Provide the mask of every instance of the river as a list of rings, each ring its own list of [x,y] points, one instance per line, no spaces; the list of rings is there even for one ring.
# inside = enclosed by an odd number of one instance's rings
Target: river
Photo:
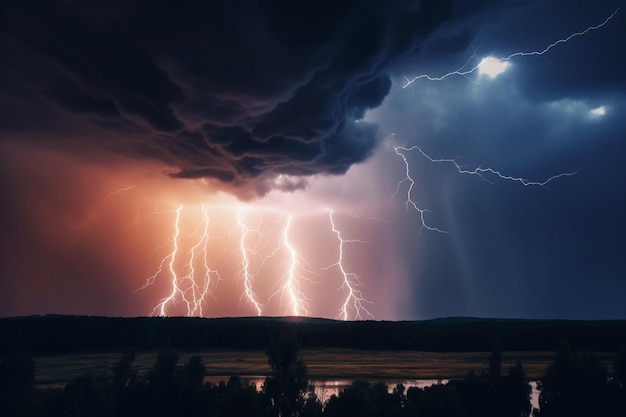
[[[331,379],[327,380],[311,380],[309,383],[315,387],[315,393],[322,402],[326,402],[332,395],[338,395],[340,391],[352,384],[352,380]],[[386,379],[383,381],[387,386],[390,393],[398,384],[402,384],[405,388],[414,387],[422,388],[434,385],[440,383],[446,384],[449,380],[421,379],[404,380]],[[260,391],[265,380],[265,376],[242,376],[241,379],[255,386]],[[539,408],[538,402],[539,394],[536,381],[531,381],[531,404],[533,408]],[[220,381],[227,381],[230,377],[220,376],[205,377],[205,381],[217,384]],[[369,381],[373,383],[378,381]]]

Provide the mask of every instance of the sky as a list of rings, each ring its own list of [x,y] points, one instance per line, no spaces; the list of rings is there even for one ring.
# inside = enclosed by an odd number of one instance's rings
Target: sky
[[[206,316],[298,315],[344,319],[413,320],[458,316],[513,318],[626,319],[626,244],[626,178],[621,161],[626,151],[626,9],[623,1],[462,0],[269,2],[246,0],[207,2],[141,1],[119,2],[6,0],[0,6],[0,243],[0,316],[43,314]]]

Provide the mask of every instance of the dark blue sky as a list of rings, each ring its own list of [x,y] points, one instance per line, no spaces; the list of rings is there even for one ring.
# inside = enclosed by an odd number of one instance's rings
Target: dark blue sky
[[[561,172],[577,172],[575,176],[556,179],[543,187],[524,186],[490,177],[491,185],[473,176],[460,176],[450,164],[436,166],[414,151],[411,156],[419,196],[430,211],[426,219],[434,226],[447,230],[450,234],[422,233],[419,241],[424,259],[409,269],[416,275],[414,293],[418,300],[406,314],[432,317],[454,315],[521,317],[624,318],[626,307],[622,300],[626,292],[626,266],[623,260],[626,204],[626,177],[621,164],[626,150],[626,53],[626,16],[621,9],[606,26],[560,44],[540,56],[521,56],[510,59],[508,69],[494,79],[473,73],[464,77],[452,76],[439,82],[421,79],[402,90],[402,78],[426,74],[437,77],[459,68],[473,55],[466,69],[474,67],[484,56],[505,57],[517,52],[541,51],[555,41],[603,22],[622,3],[608,2],[538,2],[504,11],[496,16],[479,14],[471,24],[450,29],[449,36],[472,36],[456,53],[440,56],[434,45],[432,55],[427,52],[414,63],[394,73],[394,88],[383,105],[372,114],[385,131],[393,132],[399,144],[418,145],[433,158],[454,158],[466,168],[491,167],[505,174],[541,181]],[[606,113],[594,116],[593,110],[602,107]]]
[[[369,276],[363,276],[363,295],[374,302],[375,318],[420,319],[449,316],[572,318],[626,318],[626,244],[626,176],[622,163],[626,150],[626,9],[623,1],[347,1],[318,2],[214,2],[207,4],[132,1],[128,3],[5,1],[0,8],[0,134],[1,190],[3,194],[0,275],[0,315],[63,312],[118,315],[147,314],[129,296],[146,274],[128,267],[110,243],[119,235],[104,227],[80,234],[75,219],[61,227],[76,212],[89,218],[100,195],[143,179],[153,187],[138,187],[144,205],[163,197],[156,184],[167,181],[168,192],[191,181],[252,203],[284,193],[300,200],[334,201],[347,212],[377,217],[387,223],[363,226],[363,233],[379,242],[369,247]],[[407,182],[400,183],[406,170],[393,146],[418,146],[433,159],[453,159],[465,169],[491,168],[505,175],[540,182],[560,173],[576,173],[536,186],[489,176],[462,175],[450,162],[433,163],[416,150],[405,153],[415,185],[411,197],[424,213],[425,224],[446,234],[422,227],[419,213],[404,206]],[[488,55],[500,60],[515,53],[505,71],[493,78],[472,70]],[[82,250],[59,255],[66,243]],[[563,42],[558,41],[606,22],[602,26]],[[82,235],[54,243],[53,235]],[[141,238],[132,236],[123,244],[129,247]],[[126,281],[120,288],[104,283]],[[185,196],[185,184],[175,194]]]

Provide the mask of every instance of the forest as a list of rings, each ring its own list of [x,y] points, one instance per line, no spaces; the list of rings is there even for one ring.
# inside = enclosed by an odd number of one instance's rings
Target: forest
[[[626,338],[626,320],[591,321],[452,318],[421,321],[347,321],[296,317],[206,318],[168,317],[118,318],[81,316],[47,315],[37,316],[0,318],[0,353],[14,351],[29,351],[35,354],[69,353],[99,350],[122,351],[132,345],[140,350],[161,349],[166,345],[179,350],[225,348],[265,349],[269,341],[281,334],[290,333],[298,337],[304,347],[332,347],[383,350],[411,350],[437,352],[490,352],[492,342],[497,339],[510,351],[553,351],[563,339],[582,351],[614,352]]]
[[[486,371],[479,374],[471,373],[463,378],[422,388],[397,385],[390,391],[385,384],[358,380],[323,402],[317,396],[307,377],[307,365],[299,356],[300,341],[292,334],[284,334],[270,341],[265,352],[271,369],[260,390],[236,376],[216,384],[205,381],[206,368],[200,356],[193,356],[185,363],[180,364],[178,354],[170,348],[159,352],[152,367],[141,376],[133,368],[135,348],[127,349],[111,368],[109,375],[85,374],[70,381],[63,387],[35,388],[34,383],[34,366],[31,353],[13,352],[4,354],[0,360],[0,416],[78,417],[157,416],[338,417],[410,417],[433,417],[437,416],[460,417],[488,416],[499,417],[578,417],[595,415],[622,417],[626,414],[626,350],[623,346],[616,356],[610,373],[592,353],[578,353],[567,341],[560,344],[553,361],[539,382],[539,409],[531,409],[530,397],[531,389],[520,361],[503,373],[501,362],[502,354],[500,342],[494,342]]]
[[[344,416],[375,417],[407,416],[486,417],[625,416],[626,410],[626,321],[509,320],[458,318],[409,322],[364,321],[354,322],[301,318],[235,318],[213,319],[174,318],[116,318],[50,315],[0,319],[0,416],[112,417],[117,416],[215,416],[303,417]],[[318,398],[309,378],[307,365],[300,355],[301,347],[344,347],[357,349],[490,352],[484,371],[421,388],[399,384],[390,388],[383,382],[358,380],[326,399]],[[195,354],[182,363],[178,352],[217,348],[264,349],[270,371],[259,388],[236,375],[216,383],[207,380],[207,365]],[[74,377],[61,386],[38,387],[35,383],[35,356],[75,352],[120,352],[118,360],[103,375],[90,372]],[[521,361],[503,370],[502,361],[504,345],[508,351],[556,350],[554,357],[537,383],[539,391],[539,409],[531,409],[531,387]],[[140,372],[134,364],[137,353],[148,349],[158,352],[151,367]],[[598,352],[616,352],[609,367],[597,357]]]

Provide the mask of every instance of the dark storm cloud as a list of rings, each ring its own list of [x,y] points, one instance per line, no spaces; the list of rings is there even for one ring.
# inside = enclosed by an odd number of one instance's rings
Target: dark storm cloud
[[[238,186],[267,182],[281,174],[304,176],[322,173],[339,174],[372,155],[380,140],[375,125],[359,121],[367,110],[379,106],[392,87],[388,72],[394,65],[410,60],[424,41],[450,20],[473,15],[467,5],[456,9],[451,1],[405,1],[383,2],[346,0],[323,2],[262,2],[252,1],[196,2],[6,1],[2,5],[3,22],[0,37],[3,58],[0,67],[2,93],[0,122],[5,136],[38,138],[48,144],[83,153],[105,149],[138,158],[155,158],[175,168],[172,177],[190,178],[209,177]],[[472,34],[467,29],[447,40],[447,47],[454,51],[456,42],[466,45]],[[480,5],[489,11],[492,1]],[[49,137],[62,137],[62,142],[51,141]]]

